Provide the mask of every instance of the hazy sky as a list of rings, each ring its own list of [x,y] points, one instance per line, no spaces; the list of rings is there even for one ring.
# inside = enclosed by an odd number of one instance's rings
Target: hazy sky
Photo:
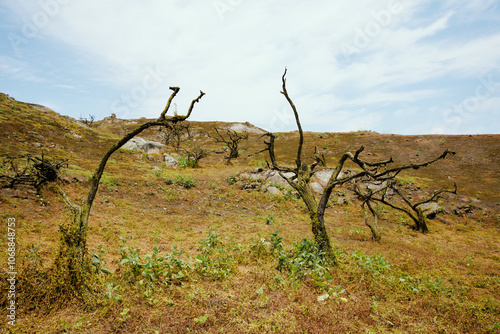
[[[179,114],[183,114],[201,89],[207,94],[194,110],[192,120],[247,121],[271,131],[295,130],[292,112],[281,93],[281,74],[288,67],[287,88],[299,111],[304,129],[308,131],[343,131],[372,130],[384,133],[416,134],[439,133],[500,133],[500,0],[347,1],[247,0],[104,0],[0,0],[0,90],[19,100],[46,105],[59,113],[77,118],[93,115],[100,119],[114,113],[120,118],[158,117],[170,94],[169,85],[182,88],[175,102]]]

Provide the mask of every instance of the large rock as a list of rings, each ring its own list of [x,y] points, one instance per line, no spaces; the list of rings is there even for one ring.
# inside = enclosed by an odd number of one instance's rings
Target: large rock
[[[315,193],[322,194],[324,190],[324,187],[319,183],[314,181],[310,183],[311,188]]]
[[[281,186],[285,188],[291,188],[291,187],[285,179],[276,171],[270,171],[266,180],[267,181],[272,184],[273,184]],[[282,173],[285,177],[290,178],[294,176],[294,173],[290,172],[286,173]]]
[[[422,204],[418,206],[422,211],[423,214],[428,218],[434,218],[439,211],[440,210],[440,206],[435,202],[427,202],[429,203]]]
[[[165,166],[170,168],[174,168],[174,169],[178,167],[178,161],[174,158],[168,154],[166,153],[163,154],[163,155],[165,163]]]
[[[328,182],[334,171],[334,169],[323,169],[321,170],[320,170],[315,173],[313,178],[324,188],[325,188]],[[337,179],[339,179],[349,175],[349,171],[345,172],[341,171],[338,176]]]
[[[146,140],[142,138],[138,137],[133,137],[135,138],[130,139],[122,148],[129,150],[139,150],[144,152],[148,154],[157,154],[162,152],[167,148],[164,144],[157,142]]]

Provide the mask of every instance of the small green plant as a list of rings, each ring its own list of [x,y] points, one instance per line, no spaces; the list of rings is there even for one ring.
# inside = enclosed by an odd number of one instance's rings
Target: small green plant
[[[365,240],[366,235],[367,235],[366,231],[363,230],[359,228],[356,227],[349,230],[351,231],[349,232],[351,236],[358,236],[363,240]]]
[[[262,168],[267,167],[267,163],[266,160],[260,159],[262,160],[258,160],[256,164],[257,169],[258,168]]]
[[[288,201],[291,201],[300,199],[300,197],[298,193],[292,188],[283,188],[282,193],[283,198]]]
[[[213,191],[219,189],[220,185],[220,181],[216,180],[210,180],[209,183],[209,189]]]
[[[279,232],[278,230],[274,230],[274,232],[270,234],[270,250],[273,255],[279,254],[283,249],[283,245],[282,242],[284,238],[280,236],[279,237]]]
[[[270,213],[266,218],[266,225],[270,225],[275,222],[274,218],[274,214],[272,213]]]
[[[42,243],[41,242],[38,246],[32,245],[32,248],[28,249],[28,253],[27,258],[30,262],[31,265],[35,266],[35,268],[41,267],[42,265],[42,260],[41,256],[39,252],[40,246],[41,248]]]
[[[105,274],[110,274],[110,271],[103,267],[107,264],[103,261],[102,262],[98,254],[93,254],[92,257],[91,262],[94,273],[98,273],[101,272]]]
[[[264,238],[259,236],[257,239],[253,240],[253,245],[250,246],[250,249],[254,257],[259,258],[268,254],[268,251],[270,247],[271,243]]]
[[[204,315],[193,319],[195,323],[198,323],[202,325],[208,320],[208,316],[210,315],[206,314]]]
[[[186,189],[190,189],[196,187],[196,181],[193,176],[190,175],[185,177],[181,175],[177,175],[176,182],[176,184],[181,186],[185,188]]]
[[[377,276],[382,274],[386,272],[391,266],[389,262],[387,261],[379,254],[372,256],[367,255],[360,251],[352,253],[352,256],[356,261],[359,266],[364,269],[373,276]]]
[[[440,145],[444,145],[445,143],[445,142],[444,138],[441,138],[439,143]]]
[[[106,290],[104,294],[105,298],[109,300],[113,300],[120,303],[122,302],[122,297],[118,293],[122,288],[122,287],[118,285],[114,285],[114,283],[112,282],[107,282],[106,285]]]
[[[185,262],[180,258],[183,253],[182,249],[178,251],[176,246],[172,246],[172,252],[162,257],[158,255],[161,251],[154,245],[152,253],[147,255],[141,259],[139,248],[130,248],[126,246],[121,246],[120,251],[122,258],[120,265],[126,267],[125,276],[129,281],[134,282],[139,281],[138,284],[146,289],[145,294],[146,298],[151,298],[153,289],[156,284],[163,284],[178,283],[188,278],[188,273],[190,269],[190,265]],[[125,239],[120,237],[120,238],[125,245]],[[144,279],[139,280],[140,277]]]
[[[175,179],[169,177],[164,180],[164,181],[166,185],[170,185],[175,184],[183,187],[186,189],[190,189],[196,187],[196,181],[194,177],[190,175],[186,176],[185,176],[178,174]]]
[[[237,181],[237,174],[232,174],[226,177],[226,183],[229,183],[227,184],[232,185],[236,183]]]
[[[280,271],[288,272],[291,276],[292,280],[302,280],[308,277],[314,276],[317,279],[322,279],[328,274],[329,264],[325,256],[325,253],[318,248],[314,242],[308,239],[303,239],[293,243],[291,248],[286,252],[282,251],[279,255],[277,269]]]
[[[257,295],[260,296],[261,299],[264,303],[261,305],[260,306],[261,308],[265,308],[269,302],[269,297],[268,297],[264,295],[264,290],[265,284],[255,291],[256,296]]]
[[[487,327],[488,331],[492,332],[493,333],[500,333],[500,325],[498,321],[494,321],[496,322],[492,325],[493,326]]]
[[[221,239],[218,233],[214,231],[210,228],[207,232],[206,238],[199,241],[200,246],[199,250],[200,252],[195,259],[195,269],[200,276],[207,277],[215,281],[218,281],[230,278],[233,272],[233,268],[236,262],[236,258],[234,253],[241,253],[240,246],[233,243],[225,244]]]

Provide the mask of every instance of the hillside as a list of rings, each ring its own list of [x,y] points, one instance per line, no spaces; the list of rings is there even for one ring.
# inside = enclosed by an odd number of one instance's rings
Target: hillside
[[[262,130],[245,123],[189,122],[191,137],[183,143],[184,147],[200,147],[212,153],[200,161],[201,168],[166,168],[161,155],[121,149],[108,162],[90,217],[88,249],[90,254],[97,254],[111,274],[101,276],[106,292],[96,307],[89,310],[73,302],[58,308],[53,305],[19,305],[17,333],[170,333],[203,332],[254,333],[259,332],[320,333],[439,332],[482,333],[500,331],[500,307],[500,135],[445,136],[441,135],[402,136],[370,132],[334,133],[305,133],[304,157],[311,158],[315,146],[322,150],[330,167],[344,151],[354,152],[361,146],[365,146],[364,156],[374,161],[392,157],[397,164],[421,162],[440,155],[446,148],[457,154],[426,168],[405,173],[398,179],[415,190],[415,197],[457,183],[458,193],[439,203],[443,209],[429,224],[431,233],[425,235],[408,228],[408,218],[392,209],[381,208],[382,241],[372,242],[359,201],[342,188],[334,198],[346,197],[344,203],[332,202],[326,216],[328,232],[340,259],[340,265],[328,269],[328,274],[306,271],[299,280],[293,273],[278,270],[280,258],[274,257],[271,245],[282,237],[283,250],[298,248],[301,240],[313,236],[303,202],[284,191],[274,195],[238,178],[238,174],[266,166],[266,153],[247,156],[263,149]],[[20,102],[0,93],[0,154],[16,155],[26,153],[68,160],[68,167],[63,169],[61,186],[73,200],[85,198],[90,184],[89,178],[105,152],[122,136],[147,120],[123,120],[112,117],[87,125],[38,105]],[[71,215],[52,185],[46,185],[38,196],[33,188],[20,186],[0,189],[0,205],[2,222],[14,216],[18,223],[17,234],[19,276],[51,266],[57,251],[59,225],[68,223]],[[130,250],[139,249],[142,263],[157,248],[162,256],[170,254],[187,265],[177,279],[145,288],[144,277],[133,280],[123,263],[126,245]],[[241,143],[242,156],[225,165],[223,145],[206,136],[214,128],[249,129],[249,139]],[[292,165],[296,152],[298,132],[276,134],[277,160]],[[212,272],[204,271],[197,265],[206,254],[200,250],[215,240],[218,268]],[[154,141],[163,141],[163,134],[154,127],[139,136]],[[0,330],[8,328],[5,303],[1,312]],[[7,245],[0,249],[2,262],[7,263]],[[7,226],[4,222],[0,230],[6,245]],[[166,152],[182,157],[169,146]],[[30,299],[19,290],[20,298]]]

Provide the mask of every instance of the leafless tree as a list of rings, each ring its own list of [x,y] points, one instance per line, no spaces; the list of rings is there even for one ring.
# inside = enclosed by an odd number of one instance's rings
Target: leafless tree
[[[218,143],[223,143],[229,148],[229,152],[226,158],[229,166],[231,159],[235,159],[240,156],[239,149],[239,145],[242,140],[248,140],[248,132],[237,133],[236,131],[230,129],[226,129],[224,135],[220,132],[216,125],[212,127],[216,134],[214,135],[208,134],[210,138],[214,139]]]
[[[90,261],[86,248],[89,215],[99,187],[99,182],[103,174],[106,165],[111,155],[131,139],[145,130],[151,127],[160,126],[172,131],[175,125],[189,118],[194,107],[195,103],[199,102],[205,93],[200,91],[200,95],[193,100],[188,110],[187,115],[183,116],[176,115],[168,118],[166,116],[172,101],[179,91],[179,87],[169,87],[173,92],[158,119],[144,123],[126,135],[111,147],[104,155],[92,176],[90,189],[86,198],[81,205],[74,204],[60,187],[56,187],[71,211],[73,219],[72,225],[64,226],[60,225],[60,245],[59,254],[55,262],[55,267],[54,274],[57,279],[57,288],[61,290],[59,295],[63,295],[83,297],[90,295],[86,292],[92,291],[92,286],[89,282],[88,277],[90,269]]]
[[[34,156],[30,154],[23,154],[13,157],[6,154],[2,155],[3,159],[1,165],[2,172],[0,175],[0,180],[4,181],[0,184],[4,188],[11,188],[18,184],[28,185],[35,187],[38,194],[42,185],[48,182],[55,182],[59,177],[59,172],[62,167],[68,167],[67,160],[55,160],[46,158],[42,152],[40,157]]]
[[[313,234],[317,245],[331,260],[335,260],[329,237],[325,225],[324,216],[328,201],[334,188],[365,176],[371,180],[378,181],[392,179],[402,171],[408,169],[419,169],[446,157],[447,155],[455,153],[448,150],[435,159],[419,164],[408,164],[403,166],[391,168],[389,167],[393,162],[392,158],[386,160],[375,162],[369,162],[359,156],[364,151],[364,147],[359,148],[355,153],[347,152],[343,154],[337,162],[325,188],[318,200],[314,195],[310,183],[311,179],[315,172],[315,168],[321,163],[317,159],[309,165],[302,159],[302,155],[304,140],[304,135],[297,110],[287,91],[285,77],[288,70],[285,69],[282,79],[282,92],[292,109],[294,114],[299,133],[299,140],[294,167],[281,166],[277,163],[275,155],[275,137],[273,133],[268,133],[262,136],[266,136],[270,139],[264,142],[266,145],[270,160],[268,164],[272,169],[277,171],[299,194],[306,206],[309,214]],[[341,173],[344,165],[349,160],[351,161],[361,169],[361,171],[350,173]]]
[[[190,124],[187,122],[180,122],[172,125],[172,129],[161,129],[164,134],[164,141],[166,145],[170,145],[177,151],[179,151],[182,142],[184,137],[187,137],[187,139],[191,139]]]
[[[196,168],[200,168],[199,161],[203,158],[209,156],[209,151],[205,150],[198,146],[196,146],[196,147],[188,149],[182,148],[181,151],[185,153],[187,161],[187,167]]]
[[[457,193],[457,187],[454,183],[454,189],[450,189],[442,188],[434,192],[430,197],[413,203],[409,198],[408,194],[405,194],[404,190],[399,187],[397,181],[394,179],[388,179],[383,187],[374,191],[364,187],[364,189],[356,182],[351,188],[358,196],[362,201],[363,209],[366,205],[374,218],[375,225],[368,223],[368,216],[365,209],[365,221],[372,231],[374,236],[375,240],[380,240],[380,235],[378,231],[374,232],[374,226],[376,230],[376,223],[378,220],[378,215],[372,208],[370,203],[380,203],[405,213],[413,220],[414,224],[413,228],[424,233],[430,232],[427,225],[427,220],[421,206],[428,203],[437,201],[443,193]],[[389,196],[388,193],[390,189],[396,196]],[[400,199],[399,203],[392,197],[396,197]]]
[[[90,114],[89,113],[89,118],[86,118],[80,117],[80,121],[84,124],[90,127],[94,122],[95,120],[95,116]]]

